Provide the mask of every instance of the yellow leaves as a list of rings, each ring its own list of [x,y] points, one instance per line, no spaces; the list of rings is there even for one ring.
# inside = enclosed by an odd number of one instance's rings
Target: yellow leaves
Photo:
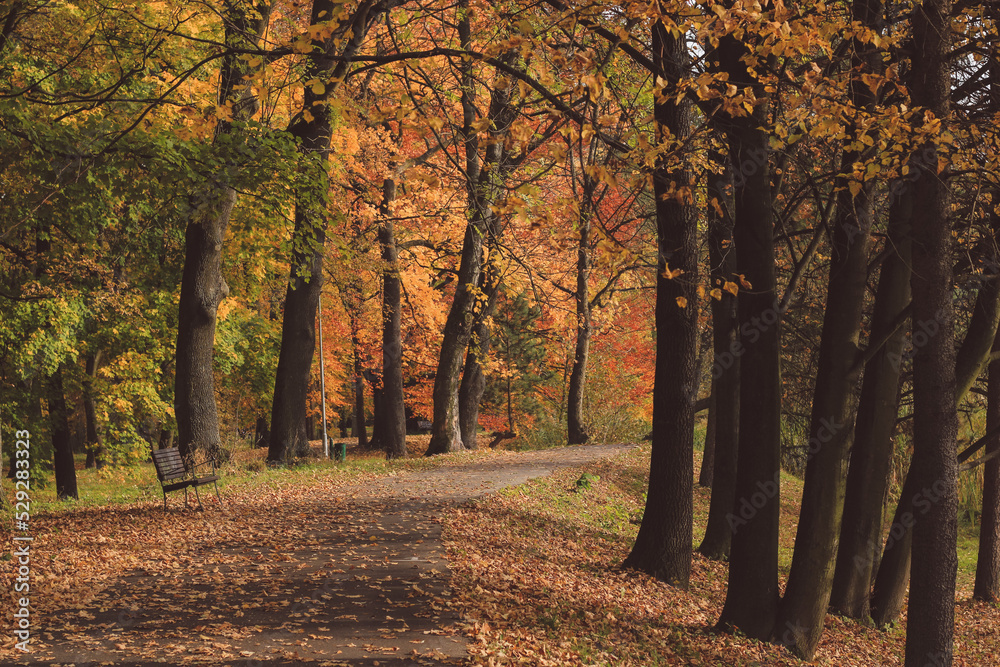
[[[665,268],[662,275],[665,279],[671,280],[685,273],[684,269],[680,269],[670,270],[669,263],[665,263]]]
[[[315,79],[310,79],[304,82],[304,86],[310,89],[314,95],[320,96],[324,94],[326,90],[326,86],[321,80],[314,78]]]
[[[711,297],[716,300],[722,300],[722,290],[718,288],[713,288],[710,292]]]
[[[677,298],[676,296],[676,301],[677,305],[681,308],[686,308],[688,302],[686,298],[682,296],[678,296]]]
[[[725,281],[722,289],[727,292],[733,295],[734,297],[738,295],[739,287],[735,282]],[[743,276],[741,274],[741,281],[743,280]]]
[[[607,78],[598,72],[597,74],[583,76],[580,81],[581,85],[586,86],[588,90],[588,95],[592,101],[600,100],[604,93],[604,84]]]

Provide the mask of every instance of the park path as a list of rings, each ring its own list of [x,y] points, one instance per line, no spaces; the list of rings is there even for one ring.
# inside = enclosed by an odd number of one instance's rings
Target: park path
[[[487,460],[450,461],[442,467],[404,473],[353,486],[333,498],[320,494],[262,510],[254,520],[267,523],[272,542],[230,536],[198,548],[177,574],[137,570],[119,578],[88,603],[87,608],[51,614],[20,663],[90,667],[101,665],[147,666],[192,664],[255,667],[307,664],[356,666],[464,664],[467,646],[458,626],[463,619],[449,604],[449,570],[441,537],[441,513],[461,502],[568,467],[581,465],[628,449],[631,445],[592,445],[510,454]]]

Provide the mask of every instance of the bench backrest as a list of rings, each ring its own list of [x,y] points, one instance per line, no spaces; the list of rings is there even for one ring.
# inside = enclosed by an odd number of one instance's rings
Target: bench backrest
[[[167,481],[183,477],[189,472],[179,452],[178,448],[157,449],[152,452],[152,458],[160,481]]]

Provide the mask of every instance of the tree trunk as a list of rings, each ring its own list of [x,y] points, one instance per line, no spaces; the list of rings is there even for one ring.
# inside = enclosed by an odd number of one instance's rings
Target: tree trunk
[[[1000,458],[995,458],[985,463],[982,507],[977,568],[973,594],[974,599],[997,603],[1000,599]],[[989,365],[987,397],[986,432],[1000,428],[1000,360],[994,359]],[[993,110],[1000,109],[1000,61],[994,44],[990,57],[990,93]],[[1000,436],[994,436],[986,447],[985,455],[990,456],[1000,450]],[[994,356],[1000,351],[1000,334],[994,338],[992,350]],[[991,215],[995,238],[1000,216],[994,211]],[[994,269],[991,276],[993,283],[1000,281],[994,256]],[[995,21],[998,12],[994,10],[991,14]],[[998,196],[994,190],[994,200]]]
[[[714,377],[711,382],[711,391],[709,407],[706,422],[706,428],[703,446],[702,462],[699,473],[699,486],[711,489],[714,464],[717,423],[717,389]]]
[[[688,169],[672,171],[660,161],[652,172],[656,210],[658,249],[656,313],[656,355],[653,397],[653,424],[650,478],[645,509],[635,544],[624,565],[650,574],[674,586],[687,589],[690,578],[692,546],[693,450],[694,410],[698,381],[696,374],[697,332],[696,294],[698,262],[696,210],[682,189],[694,188]],[[660,21],[652,28],[652,54],[667,86],[675,85],[689,75],[689,60],[685,36],[676,36]],[[691,133],[691,106],[686,98],[675,104],[673,90],[667,89],[654,106],[658,142],[684,142]],[[685,273],[677,275],[670,273],[679,269]],[[681,193],[671,190],[675,184]]]
[[[491,266],[483,272],[481,288],[486,295],[487,301],[484,310],[477,314],[474,332],[467,353],[459,391],[459,417],[461,437],[465,449],[478,449],[477,435],[479,426],[478,421],[481,400],[485,390],[486,383],[482,368],[482,362],[488,358],[491,341],[491,334],[489,320],[495,309],[499,286],[498,278]]]
[[[105,466],[105,450],[98,431],[94,396],[93,383],[101,362],[102,352],[99,350],[87,356],[86,361],[86,375],[84,381],[83,394],[84,408],[86,423],[86,434],[87,468],[95,468],[99,470]]]
[[[308,453],[308,444],[305,433],[306,402],[316,338],[315,329],[317,306],[323,278],[322,273],[326,225],[325,199],[328,188],[327,164],[329,157],[332,122],[330,106],[326,103],[348,74],[348,70],[374,19],[372,2],[361,2],[353,13],[342,19],[341,26],[349,36],[342,40],[314,39],[306,68],[305,80],[319,79],[323,86],[305,86],[302,109],[310,113],[297,115],[288,131],[299,141],[303,154],[314,157],[312,187],[301,189],[296,195],[290,281],[286,292],[281,341],[272,409],[268,462],[274,464],[289,462]],[[333,0],[313,0],[310,25],[329,21],[337,12],[337,2]],[[341,58],[330,58],[326,50],[345,43]]]
[[[909,224],[913,201],[908,193],[898,191],[890,206],[888,229],[887,255],[883,261],[871,322],[870,345],[885,339],[884,345],[865,365],[849,468],[838,552],[830,603],[832,612],[863,620],[871,615],[870,596],[874,575],[879,567],[883,514],[892,457],[892,438],[898,413],[900,368],[905,339],[905,329],[897,320],[910,303],[911,239]]]
[[[973,599],[995,603],[1000,601],[1000,458],[994,458],[985,464],[981,523],[980,528],[978,558],[973,594]],[[995,360],[990,363],[987,393],[986,432],[990,432],[1000,428],[1000,360]],[[993,436],[985,449],[985,455],[989,456],[1000,451],[1000,436]],[[993,353],[1000,352],[1000,335],[994,340]]]
[[[369,449],[374,450],[384,450],[385,446],[386,436],[384,432],[383,410],[384,391],[382,385],[382,379],[377,372],[366,370],[364,376],[369,383],[372,389],[372,418],[373,424],[372,431],[368,445]]]
[[[258,415],[255,422],[254,443],[254,448],[266,447],[269,439],[269,431],[270,431],[266,415]]]
[[[225,144],[227,153],[226,166],[220,173],[213,174],[189,200],[190,209],[185,236],[185,257],[178,314],[174,403],[180,453],[185,457],[200,447],[212,451],[219,446],[220,439],[214,383],[213,355],[218,305],[230,292],[222,274],[222,253],[227,228],[237,197],[233,184],[241,169],[234,154],[233,138],[240,139],[232,123],[250,119],[258,107],[250,87],[241,85],[250,70],[249,63],[233,54],[223,58],[218,97],[220,104],[232,104],[233,122],[224,119],[216,126],[214,142],[217,147]],[[270,7],[267,2],[252,6],[230,3],[223,14],[226,43],[235,48],[255,48],[266,25]]]
[[[354,406],[353,436],[357,438],[359,448],[364,449],[369,447],[365,413],[364,384],[364,378],[359,355],[356,352],[354,360],[355,379],[354,380],[354,397],[355,401]]]
[[[65,500],[70,498],[78,499],[77,481],[75,471],[75,464],[71,444],[71,438],[63,379],[64,367],[61,365],[50,379],[49,394],[49,411],[51,424],[56,492],[58,499]]]
[[[708,240],[712,288],[720,289],[719,299],[712,297],[713,343],[712,399],[709,410],[715,414],[715,443],[712,470],[712,493],[706,532],[698,552],[713,560],[726,560],[730,554],[732,531],[729,519],[734,507],[736,483],[740,385],[740,356],[734,352],[738,343],[736,311],[737,299],[732,293],[721,288],[736,275],[737,269],[733,247],[732,188],[732,174],[727,161],[726,171],[721,175],[712,174],[708,176],[709,198],[714,198],[718,208],[709,202],[709,219]],[[713,151],[709,158],[720,163],[725,158]]]
[[[585,173],[582,177],[584,189],[579,220],[579,237],[577,255],[576,289],[574,295],[577,321],[574,359],[569,384],[567,409],[568,445],[583,444],[589,440],[589,436],[584,425],[583,408],[590,340],[592,332],[592,322],[591,305],[589,299],[589,280],[591,268],[590,248],[591,218],[591,208],[593,196],[593,181]]]
[[[494,242],[499,232],[492,207],[499,200],[507,171],[504,141],[515,115],[511,102],[512,87],[492,89],[488,117],[490,121],[489,138],[482,161],[479,154],[480,146],[476,125],[478,116],[475,88],[478,84],[473,71],[473,62],[471,58],[462,60],[458,67],[461,74],[463,123],[460,134],[464,142],[468,217],[458,271],[456,291],[446,321],[432,395],[434,407],[432,433],[426,456],[462,450],[459,399],[460,374],[475,320],[476,289],[482,269],[484,240],[488,237]],[[468,0],[461,0],[458,6],[458,31],[462,49],[471,49],[471,11]]]
[[[874,181],[851,182],[851,177],[840,176],[835,225],[831,237],[832,253],[811,416],[802,501],[791,568],[776,627],[781,642],[802,659],[811,660],[821,637],[831,593],[844,503],[848,459],[851,446],[853,398],[861,368],[858,362],[862,315],[867,279]],[[854,18],[871,26],[881,16],[881,4],[870,0],[858,0],[854,6]],[[851,83],[851,99],[857,110],[870,108],[874,101],[870,87],[854,76]],[[854,64],[859,71],[864,66],[867,45],[856,42]],[[852,165],[863,157],[857,150],[844,148],[841,165]],[[852,194],[848,184],[858,185],[857,194]],[[860,131],[855,122],[851,135]]]
[[[392,221],[389,216],[389,205],[395,197],[396,185],[394,179],[386,178],[383,184],[382,218],[378,227],[378,235],[384,267],[382,272],[383,284],[382,317],[383,321],[382,376],[382,393],[377,418],[382,427],[383,447],[389,459],[405,457],[407,453],[405,438],[406,434],[405,413],[402,367],[401,306],[401,285],[398,256]]]
[[[780,304],[777,296],[773,242],[772,202],[766,126],[770,109],[763,89],[741,60],[746,48],[731,37],[723,37],[718,49],[723,71],[729,73],[729,81],[738,86],[752,86],[759,103],[749,118],[721,118],[728,135],[731,161],[738,176],[735,189],[734,230],[737,265],[751,287],[744,285],[738,296],[738,318],[741,336],[737,352],[743,351],[740,361],[740,399],[736,499],[729,517],[732,539],[727,597],[719,622],[720,627],[737,628],[751,638],[767,640],[772,636],[778,605],[778,549],[780,488],[780,423],[781,395],[779,351]]]
[[[929,157],[915,184],[913,226],[913,261],[918,270],[911,275],[914,344],[917,349],[913,364],[914,420],[914,452],[909,475],[915,479],[921,495],[914,503],[921,515],[913,527],[912,582],[908,604],[905,667],[925,667],[929,662],[942,667],[952,664],[957,553],[957,390],[953,327],[951,236],[949,222],[950,200],[946,173],[938,173],[938,158],[942,156],[932,141],[922,147]],[[950,0],[926,0],[912,13],[913,51],[911,98],[915,108],[924,107],[945,125],[949,114],[950,76],[948,58],[951,31]],[[932,334],[924,333],[925,323],[936,323],[938,330]],[[926,343],[918,348],[918,333],[925,335]]]

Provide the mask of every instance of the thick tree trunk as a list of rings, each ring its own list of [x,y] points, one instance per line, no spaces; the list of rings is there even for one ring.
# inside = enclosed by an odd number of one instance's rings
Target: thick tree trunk
[[[709,199],[709,220],[708,239],[712,287],[721,291],[719,299],[712,297],[713,339],[712,401],[709,407],[711,420],[714,412],[715,441],[712,471],[712,492],[706,531],[698,551],[711,560],[726,560],[730,554],[732,531],[729,518],[734,508],[736,483],[740,385],[740,357],[735,352],[738,339],[736,312],[737,297],[721,288],[736,276],[737,270],[733,246],[732,189],[732,176],[728,166],[724,174],[708,176]],[[709,158],[720,163],[725,158],[714,152]],[[718,209],[710,202],[714,198]]]
[[[87,356],[86,361],[86,375],[84,381],[83,393],[84,409],[86,424],[86,444],[87,458],[86,467],[101,470],[105,465],[105,450],[98,431],[93,383],[102,359],[103,353],[99,350]]]
[[[849,188],[850,177],[838,177],[837,215],[831,239],[832,251],[826,304],[821,335],[817,374],[812,406],[803,494],[789,579],[781,605],[775,634],[794,654],[811,661],[821,637],[831,592],[844,503],[848,458],[851,445],[853,398],[861,368],[858,363],[861,322],[867,279],[874,181],[860,182],[855,196]],[[870,88],[860,80],[853,80],[851,88],[855,108],[866,108],[873,102]],[[881,7],[869,8],[869,0],[861,0],[855,4],[855,17],[869,24],[880,14]],[[843,151],[841,165],[852,165],[862,157],[858,151],[848,148]],[[856,45],[855,65],[860,68],[864,63],[857,49],[865,45]]]
[[[589,280],[591,268],[590,247],[591,219],[590,210],[593,194],[593,184],[589,177],[583,174],[584,190],[579,219],[579,237],[577,255],[576,289],[574,295],[577,321],[574,359],[569,383],[567,409],[568,445],[583,444],[590,440],[584,424],[583,407],[590,339],[592,332],[592,320],[589,290]]]
[[[49,388],[49,413],[52,432],[52,441],[56,490],[57,497],[61,500],[72,498],[78,499],[77,481],[75,471],[75,464],[71,444],[71,438],[63,377],[63,366],[60,366],[50,379]]]
[[[926,343],[917,349],[913,364],[914,418],[914,452],[909,475],[920,489],[920,498],[914,503],[921,513],[913,528],[912,582],[908,604],[905,667],[924,667],[929,663],[945,667],[952,664],[957,553],[957,390],[953,327],[951,233],[949,223],[950,201],[947,177],[937,169],[940,153],[930,141],[922,149],[934,158],[922,169],[915,184],[913,226],[913,262],[918,269],[911,276],[914,346],[924,323],[937,323],[938,331],[933,335],[925,333]],[[926,108],[945,125],[949,112],[950,78],[948,58],[951,31],[950,0],[926,0],[913,11],[913,79],[910,87],[913,106]]]
[[[981,523],[980,524],[978,559],[973,594],[973,599],[995,603],[1000,601],[1000,458],[994,458],[985,464]],[[987,393],[986,432],[990,432],[1000,428],[1000,359],[990,363]],[[1000,436],[993,436],[985,449],[985,455],[989,456],[1000,451]],[[998,336],[993,345],[994,352],[1000,352],[1000,336]]]
[[[870,596],[874,573],[879,567],[883,513],[892,456],[892,438],[898,412],[900,367],[905,339],[905,328],[898,320],[910,303],[911,239],[909,224],[912,200],[909,193],[902,192],[892,201],[889,213],[887,255],[883,260],[873,312],[869,340],[873,343],[885,340],[884,346],[866,363],[855,426],[854,441],[851,453],[840,538],[830,603],[831,611],[853,618],[864,619],[871,615]]]
[[[394,179],[386,178],[383,185],[382,219],[378,227],[378,235],[384,267],[382,272],[383,284],[382,316],[383,320],[382,375],[383,388],[377,418],[381,424],[382,445],[389,459],[405,457],[407,453],[405,438],[406,434],[402,365],[401,302],[401,285],[398,255],[392,222],[389,216],[389,205],[395,197],[396,185]]]
[[[374,19],[372,2],[362,1],[354,12],[343,19],[340,25],[348,36],[343,40],[314,39],[306,70],[306,80],[319,79],[323,86],[305,86],[302,109],[310,113],[296,116],[289,133],[298,140],[303,153],[314,158],[312,186],[297,192],[290,280],[285,299],[281,345],[276,373],[271,422],[271,435],[267,460],[273,464],[288,462],[307,453],[308,445],[305,432],[306,402],[316,338],[315,328],[318,300],[323,279],[322,272],[326,226],[325,197],[328,187],[327,163],[329,156],[332,127],[331,108],[326,103],[347,76],[349,68]],[[326,22],[338,12],[336,0],[313,0],[310,25]],[[341,58],[328,58],[327,50],[343,42],[344,46]]]
[[[186,250],[178,317],[174,404],[178,430],[178,445],[183,457],[198,449],[211,449],[218,446],[220,439],[214,383],[213,357],[217,310],[220,303],[230,290],[222,275],[222,251],[226,229],[236,198],[235,189],[218,183],[203,194],[208,203],[205,210],[192,216],[186,231]]]
[[[661,162],[653,172],[653,188],[656,205],[658,248],[656,314],[656,355],[653,397],[653,424],[650,478],[645,509],[635,544],[623,566],[646,572],[674,586],[685,588],[689,585],[692,553],[692,522],[694,410],[698,381],[695,370],[697,353],[697,323],[696,294],[698,262],[696,212],[692,203],[670,188],[675,184],[680,189],[694,187],[688,169],[671,171]],[[675,36],[661,21],[653,25],[652,46],[653,57],[668,86],[679,82],[690,74],[686,41],[683,35]],[[675,104],[673,91],[669,90],[654,105],[658,141],[684,141],[691,133],[691,107],[686,98]],[[676,276],[666,273],[679,270],[685,273]]]
[[[178,314],[174,404],[178,430],[178,446],[183,457],[202,447],[213,452],[219,445],[220,439],[214,383],[213,355],[218,305],[230,292],[222,274],[222,255],[226,232],[237,197],[233,182],[238,176],[241,167],[232,156],[233,138],[239,139],[231,121],[220,121],[215,131],[215,145],[227,145],[227,167],[212,176],[190,199],[190,213],[187,221],[184,265]],[[234,122],[249,120],[256,111],[256,101],[249,86],[240,85],[250,70],[247,61],[233,54],[223,59],[218,98],[220,104],[232,104]],[[224,12],[226,43],[234,47],[255,48],[267,23],[270,5],[264,2],[253,7],[231,2]]]
[[[736,495],[733,511],[729,516],[732,538],[727,598],[718,624],[725,628],[737,628],[751,638],[766,640],[772,637],[778,605],[778,550],[780,487],[780,423],[781,395],[779,351],[780,306],[776,288],[771,191],[767,133],[762,129],[768,121],[769,106],[762,88],[750,74],[741,59],[746,49],[732,37],[721,38],[718,51],[723,69],[736,86],[753,86],[759,102],[750,118],[722,119],[729,141],[731,161],[739,176],[735,189],[734,225],[737,265],[749,284],[742,287],[738,299],[738,319],[740,327],[740,400]]]

